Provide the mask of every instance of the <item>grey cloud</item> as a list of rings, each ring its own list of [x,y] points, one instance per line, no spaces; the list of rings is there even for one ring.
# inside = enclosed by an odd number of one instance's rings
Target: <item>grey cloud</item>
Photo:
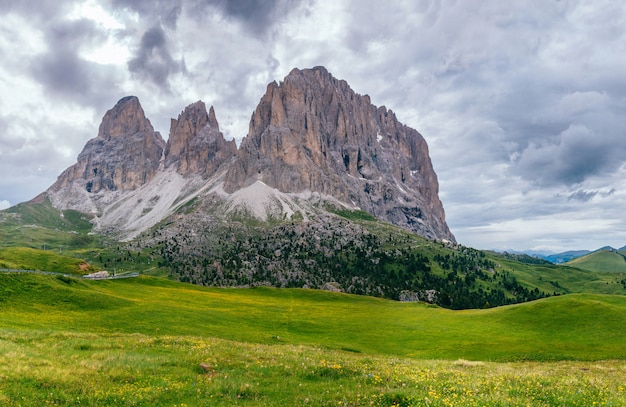
[[[622,161],[625,150],[623,144],[615,146],[610,138],[603,138],[603,134],[590,129],[583,125],[572,125],[561,133],[555,142],[546,142],[545,144],[533,143],[523,150],[518,160],[514,163],[513,172],[539,185],[547,185],[560,184],[571,185],[585,181],[588,177],[616,170]]]
[[[277,4],[277,0],[229,0],[219,2],[228,14],[238,17],[251,22],[254,22],[260,26],[267,24]]]
[[[616,192],[616,188],[611,188],[610,190],[605,192],[597,190],[593,191],[587,191],[583,189],[579,189],[575,191],[570,193],[567,197],[567,201],[576,201],[587,202],[591,200],[597,196],[604,198],[606,198],[612,195]],[[557,196],[561,196],[559,193]]]
[[[65,49],[57,49],[35,59],[31,66],[32,73],[39,83],[43,84],[46,89],[52,92],[55,96],[68,95],[73,98],[90,87],[91,78],[89,72],[90,65],[76,56],[73,51]]]
[[[182,0],[112,0],[111,3],[114,9],[119,10],[127,9],[136,12],[150,24],[159,23],[171,29],[175,29],[182,9]]]
[[[184,5],[187,9],[192,17],[197,18],[201,18],[203,14],[211,14],[217,11],[225,17],[239,21],[254,35],[259,36],[265,35],[271,32],[272,28],[294,9],[302,3],[295,0],[187,0]]]
[[[25,120],[21,117],[15,116],[0,116],[0,120],[2,131],[0,135],[0,171],[3,175],[0,179],[0,199],[5,199],[14,204],[32,198],[49,187],[52,182],[69,164],[74,161],[85,140],[96,135],[90,132],[94,129],[84,127],[68,121],[57,122],[54,118],[45,118],[38,120]],[[49,137],[54,134],[58,137]]]
[[[617,190],[615,188],[611,188],[608,192],[605,192],[601,193],[602,198],[603,197],[607,197],[613,195]]]
[[[169,79],[170,75],[187,71],[183,60],[179,61],[175,61],[170,52],[166,35],[164,30],[160,25],[156,25],[147,30],[143,35],[139,46],[135,53],[135,57],[128,62],[128,69],[132,72],[136,74],[141,78],[149,80],[164,90],[169,91]]]
[[[139,14],[148,25],[160,24],[170,29],[176,29],[179,19],[183,13],[196,19],[203,19],[203,15],[209,15],[218,12],[227,18],[232,18],[242,22],[254,34],[259,35],[266,34],[284,15],[288,14],[291,8],[298,3],[294,0],[178,0],[174,1],[164,0],[112,0],[111,5],[118,10],[131,10]]]
[[[43,2],[39,0],[2,0],[0,3],[0,11],[7,14],[12,12],[29,15],[30,19],[40,20],[45,22],[65,14],[70,7],[78,1],[76,0],[67,0],[49,1]]]
[[[577,191],[572,193],[567,197],[568,201],[574,200],[583,202],[587,202],[594,198],[597,194],[598,196],[598,191],[589,191],[579,190]]]
[[[35,80],[43,86],[44,90],[49,97],[71,103],[78,103],[83,106],[92,106],[96,110],[102,109],[115,99],[119,91],[115,86],[116,80],[119,74],[114,67],[98,64],[81,58],[79,52],[80,46],[89,46],[103,41],[106,37],[91,21],[83,20],[72,21],[60,20],[52,20],[42,27],[45,36],[47,48],[44,53],[36,55],[29,61],[21,61]]]

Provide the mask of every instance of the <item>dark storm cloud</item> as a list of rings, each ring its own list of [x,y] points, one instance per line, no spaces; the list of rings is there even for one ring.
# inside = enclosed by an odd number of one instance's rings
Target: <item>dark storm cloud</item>
[[[95,25],[92,21],[84,20],[69,21],[60,20],[48,22],[43,28],[45,33],[46,51],[33,57],[27,64],[29,70],[35,80],[42,85],[47,95],[56,100],[63,100],[70,103],[77,103],[83,106],[91,106],[98,110],[103,108],[115,98],[119,91],[115,86],[117,75],[114,68],[83,59],[79,54],[80,47],[89,47],[103,41],[106,37]]]
[[[244,20],[249,27],[256,32],[264,32],[268,26],[273,24],[274,20],[277,2],[276,0],[225,0],[216,2],[223,7],[227,14]]]
[[[135,57],[128,62],[128,69],[135,74],[142,78],[149,80],[164,90],[169,91],[169,76],[186,71],[184,61],[175,61],[170,52],[165,32],[160,25],[156,25],[147,30],[143,35],[139,46],[135,53]]]
[[[292,0],[178,0],[174,1],[164,0],[157,1],[149,0],[112,0],[111,5],[116,10],[130,10],[136,12],[149,24],[159,23],[170,29],[175,29],[183,11],[191,18],[202,19],[203,15],[213,14],[217,11],[225,17],[234,19],[243,22],[246,27],[256,34],[264,34],[288,12],[296,2]]]
[[[227,18],[242,22],[244,27],[250,31],[253,35],[265,35],[297,6],[303,3],[293,0],[186,0],[183,7],[189,11],[189,15],[195,18],[201,18],[203,14],[210,14],[218,12]]]
[[[86,38],[90,39],[98,35],[93,23],[85,20],[80,20],[75,22],[56,22],[47,27],[45,36],[48,47],[47,52],[35,58],[31,65],[32,72],[35,78],[46,87],[56,93],[75,95],[89,86],[90,66],[77,55],[76,50]]]
[[[604,134],[590,129],[582,125],[573,125],[564,131],[553,141],[547,141],[543,144],[532,143],[524,150],[512,169],[515,173],[539,185],[552,185],[556,184],[571,185],[583,182],[589,177],[615,171],[624,161],[626,150],[623,142],[616,142]]]
[[[534,105],[524,109],[517,109],[507,113],[512,119],[503,125],[508,129],[506,136],[512,147],[511,152],[514,157],[511,163],[511,174],[518,175],[538,185],[571,185],[582,182],[594,176],[604,175],[615,171],[624,163],[626,155],[626,126],[622,120],[623,100],[624,96],[614,97],[601,90],[584,91],[562,91],[554,90],[541,97],[531,99],[529,103]],[[513,111],[519,112],[514,118]]]

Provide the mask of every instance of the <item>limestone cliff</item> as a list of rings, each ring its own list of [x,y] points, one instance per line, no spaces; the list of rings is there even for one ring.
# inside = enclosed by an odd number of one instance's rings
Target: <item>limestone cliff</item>
[[[207,176],[212,175],[220,165],[229,160],[237,153],[237,147],[234,140],[226,141],[220,131],[213,106],[207,114],[205,103],[198,101],[186,107],[177,119],[171,119],[170,133],[165,152],[165,167],[174,166],[179,174],[183,175],[196,174]]]
[[[417,131],[400,123],[393,112],[383,107],[374,106],[367,95],[363,96],[354,92],[345,81],[336,79],[323,67],[302,70],[294,69],[280,84],[270,83],[251,119],[248,135],[242,142],[237,159],[231,166],[224,183],[224,189],[230,193],[259,181],[283,192],[313,191],[334,197],[343,202],[354,205],[381,219],[416,232],[426,237],[455,240],[445,221],[443,206],[438,197],[438,181],[432,166],[426,142]]]
[[[239,210],[262,219],[286,219],[299,212],[306,221],[324,211],[327,202],[363,210],[378,218],[430,238],[455,240],[446,224],[443,207],[438,197],[438,183],[424,138],[415,130],[400,123],[392,111],[372,104],[368,96],[355,93],[345,81],[336,79],[323,67],[302,70],[294,69],[281,83],[271,82],[252,116],[248,133],[238,150],[234,141],[225,141],[212,106],[208,112],[202,100],[187,106],[172,123],[167,144],[152,127],[136,97],[125,97],[104,115],[97,137],[88,141],[75,164],[64,171],[46,193],[53,205],[60,209],[73,209],[94,214],[95,230],[109,231],[130,239],[176,211],[178,207],[195,198],[219,203],[224,214]]]
[[[138,99],[132,95],[122,99],[110,110],[105,114],[99,128],[98,136],[89,140],[78,157],[77,162],[62,173],[50,189],[59,190],[73,183],[80,183],[88,193],[97,193],[103,190],[115,191],[120,190],[133,190],[147,183],[156,175],[165,144],[159,133],[155,132],[150,122],[146,117]]]

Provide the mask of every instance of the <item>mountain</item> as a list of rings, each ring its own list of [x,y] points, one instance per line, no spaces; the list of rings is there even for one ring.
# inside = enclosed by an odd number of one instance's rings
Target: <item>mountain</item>
[[[160,134],[154,130],[150,122],[146,117],[138,99],[131,96],[122,99],[110,110],[106,113],[99,128],[98,136],[88,141],[75,164],[62,173],[48,191],[48,195],[54,199],[59,191],[70,189],[75,199],[82,200],[85,194],[96,194],[102,191],[133,190],[151,181],[158,171],[165,143]],[[73,205],[73,201],[67,202],[68,196],[53,200],[59,206]],[[74,187],[80,191],[73,191]]]
[[[565,292],[569,287],[557,287],[550,280],[516,279],[515,271],[521,263],[457,245],[445,221],[444,207],[438,197],[438,183],[423,136],[399,122],[392,110],[372,104],[369,97],[356,94],[345,81],[338,80],[322,67],[302,70],[294,69],[281,83],[271,82],[250,119],[249,131],[239,146],[223,137],[214,108],[199,100],[189,105],[172,121],[167,142],[153,129],[136,97],[125,97],[104,115],[97,137],[88,141],[75,164],[63,172],[51,187],[35,199],[0,212],[0,232],[10,245],[73,252],[99,269],[120,272],[140,270],[199,285],[252,287],[259,286],[316,288],[392,298],[407,301],[423,300],[451,308],[480,308],[530,300]],[[537,267],[526,264],[520,270]]]
[[[172,119],[169,139],[165,150],[164,163],[166,167],[174,166],[179,174],[184,175],[198,174],[204,176],[210,176],[224,163],[236,155],[237,147],[234,140],[226,141],[220,131],[213,106],[207,114],[205,103],[201,101],[197,101],[184,109],[177,119]]]
[[[59,210],[75,210],[91,215],[95,232],[106,232],[124,240],[133,239],[175,213],[182,206],[197,199],[203,202],[203,213],[198,218],[242,214],[266,221],[273,219],[295,219],[310,220],[332,208],[365,211],[375,217],[426,237],[451,241],[455,240],[446,223],[443,206],[438,197],[438,183],[424,138],[415,130],[400,123],[392,111],[372,104],[369,97],[356,94],[346,82],[335,78],[323,67],[302,70],[295,69],[279,84],[271,82],[252,116],[248,133],[238,149],[234,141],[226,141],[220,131],[214,108],[199,101],[187,106],[177,119],[172,119],[167,143],[154,130],[135,96],[124,97],[104,115],[97,137],[88,141],[75,164],[62,173],[54,184],[34,201],[48,200]]]
[[[579,257],[584,256],[591,252],[588,250],[578,250],[574,251],[568,251],[560,253],[555,254],[551,254],[543,257],[545,259],[553,263],[558,264],[565,263]]]
[[[372,105],[369,96],[356,94],[345,81],[337,80],[321,66],[310,70],[292,70],[282,83],[270,83],[251,119],[248,136],[242,142],[238,159],[230,168],[225,178],[224,189],[230,193],[259,182],[284,192],[307,194],[314,192],[333,197],[342,202],[359,208],[379,218],[427,237],[454,240],[446,224],[443,207],[438,197],[438,182],[430,160],[426,142],[418,132],[400,123],[392,111]]]

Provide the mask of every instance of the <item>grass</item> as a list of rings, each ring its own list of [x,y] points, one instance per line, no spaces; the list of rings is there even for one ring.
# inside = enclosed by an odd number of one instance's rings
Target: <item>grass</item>
[[[415,406],[589,406],[593,405],[624,406],[626,364],[622,361],[596,362],[524,362],[508,363],[422,360],[384,357],[295,345],[263,345],[192,336],[156,336],[136,334],[93,334],[31,331],[26,333],[0,330],[0,405],[23,406],[59,405],[64,406],[88,405],[149,406]]]
[[[351,210],[342,208],[330,207],[329,205],[328,209],[332,212],[339,216],[349,220],[356,221],[361,221],[378,222],[377,218],[366,212],[361,210]]]
[[[537,287],[543,292],[572,293],[590,293],[622,295],[626,294],[626,288],[622,282],[626,277],[626,270],[619,271],[595,270],[588,270],[578,264],[568,263],[564,265],[534,265],[521,263],[496,257],[491,258],[499,265],[498,270],[504,270],[508,271],[517,278],[519,282],[529,287]]]
[[[593,360],[626,358],[626,330],[626,296],[572,295],[550,298],[534,302],[485,310],[454,311],[415,303],[404,303],[367,297],[298,289],[227,289],[205,288],[146,277],[126,280],[93,282],[75,279],[63,280],[50,276],[0,275],[2,327],[14,329],[55,329],[88,333],[129,333],[195,336],[207,336],[254,343],[303,345],[349,350],[366,354],[379,354],[427,359],[462,359],[487,361],[544,360]]]
[[[103,238],[90,235],[92,226],[87,215],[73,210],[67,210],[61,211],[52,207],[51,203],[47,199],[39,203],[21,203],[0,212],[0,246],[4,248],[21,247],[26,247],[34,249],[63,251],[65,253],[69,253],[74,250],[103,244]]]
[[[626,394],[626,297],[602,295],[570,295],[486,310],[453,311],[423,304],[403,303],[367,297],[300,289],[222,289],[193,286],[150,277],[111,281],[84,281],[76,278],[0,273],[0,406],[82,405],[175,406],[271,406],[294,405],[333,406],[552,406],[624,405]]]
[[[0,268],[31,270],[46,271],[82,275],[95,271],[94,267],[82,260],[75,258],[61,255],[56,251],[47,251],[29,248],[19,247],[0,249]]]
[[[612,273],[617,273],[626,274],[626,259],[624,255],[619,252],[603,250],[600,250],[567,262],[568,265],[586,270],[597,272]]]

